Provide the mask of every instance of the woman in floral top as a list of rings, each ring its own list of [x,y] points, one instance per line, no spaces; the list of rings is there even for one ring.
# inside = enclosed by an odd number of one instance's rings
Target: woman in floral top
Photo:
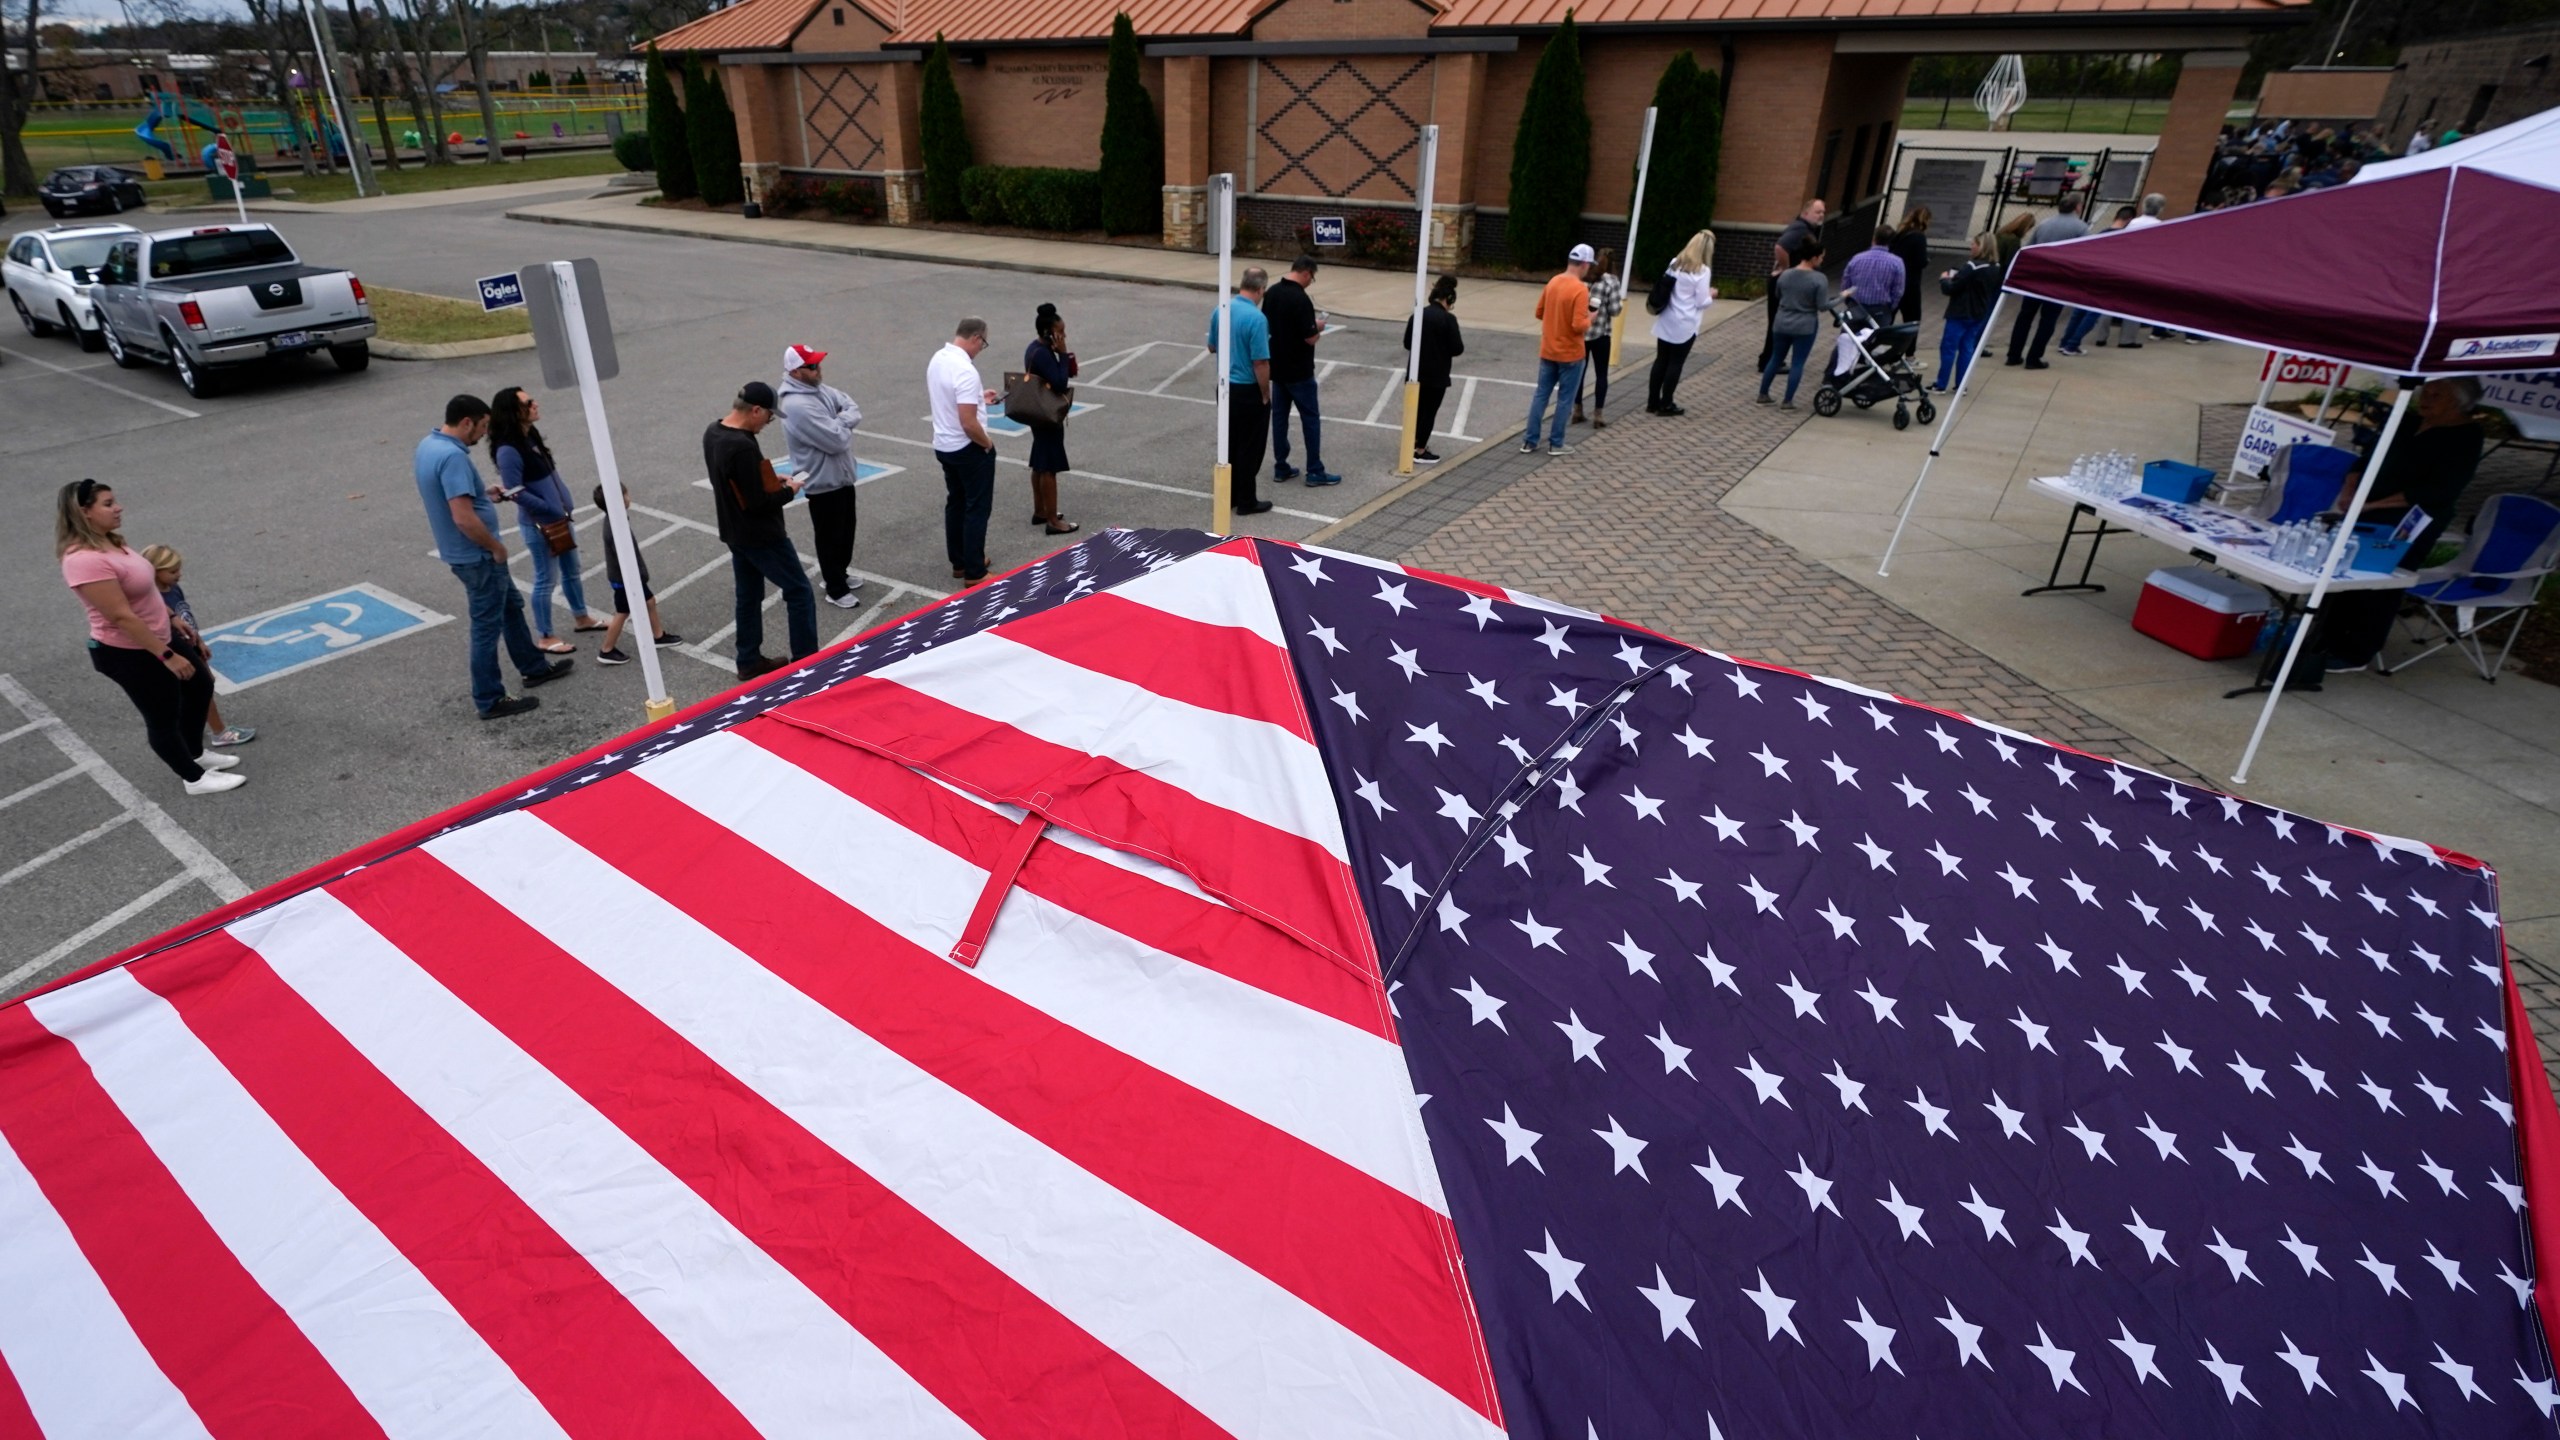
[[[1608,389],[1608,361],[1615,320],[1624,306],[1624,282],[1616,273],[1616,253],[1613,248],[1603,248],[1597,253],[1589,283],[1591,321],[1585,337],[1587,358],[1582,370],[1591,380],[1593,394],[1588,421],[1595,428],[1605,428],[1604,411]],[[1572,423],[1586,422],[1578,380]]]

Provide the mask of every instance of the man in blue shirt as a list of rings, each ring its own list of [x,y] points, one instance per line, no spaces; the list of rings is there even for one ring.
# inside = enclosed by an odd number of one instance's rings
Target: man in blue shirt
[[[570,671],[573,661],[547,657],[535,644],[527,624],[525,606],[508,568],[506,547],[497,534],[497,513],[492,491],[485,486],[468,453],[489,432],[490,408],[476,396],[458,394],[447,403],[444,424],[421,439],[414,454],[414,477],[439,554],[462,583],[469,601],[469,638],[473,699],[484,721],[538,709],[538,698],[506,695],[496,655],[500,634],[527,687],[543,684]]]
[[[1264,269],[1250,266],[1242,272],[1236,294],[1227,300],[1234,338],[1234,354],[1229,358],[1226,377],[1230,392],[1228,428],[1233,514],[1258,515],[1273,508],[1272,502],[1258,499],[1258,481],[1269,437],[1270,369],[1270,331],[1259,305],[1268,281]],[[1218,350],[1220,325],[1214,310],[1207,328],[1205,345],[1213,355]]]

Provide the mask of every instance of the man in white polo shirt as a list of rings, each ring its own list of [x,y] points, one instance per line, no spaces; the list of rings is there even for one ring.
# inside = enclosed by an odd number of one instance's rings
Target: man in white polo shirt
[[[953,339],[933,356],[927,368],[934,446],[946,483],[945,525],[946,545],[954,577],[973,585],[984,579],[989,567],[984,548],[993,498],[996,452],[982,421],[983,409],[998,402],[998,392],[985,388],[974,362],[987,345],[987,322],[975,316],[960,319]]]

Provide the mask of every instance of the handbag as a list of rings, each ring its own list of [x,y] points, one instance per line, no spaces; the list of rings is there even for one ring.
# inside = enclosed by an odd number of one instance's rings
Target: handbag
[[[1051,389],[1039,376],[1025,372],[1005,372],[1002,377],[1005,388],[1005,415],[1018,423],[1030,425],[1064,426],[1072,405],[1072,386],[1064,393]]]
[[[549,553],[555,557],[575,548],[577,542],[571,521],[563,518],[540,523],[538,529],[547,544]]]

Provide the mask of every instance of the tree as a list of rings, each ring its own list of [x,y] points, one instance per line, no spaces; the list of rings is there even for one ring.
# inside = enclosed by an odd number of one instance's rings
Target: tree
[[[38,183],[23,139],[23,129],[42,82],[39,77],[41,0],[26,0],[23,30],[23,65],[12,66],[0,59],[0,190],[13,197],[33,197]],[[5,43],[5,34],[0,34],[0,43]]]
[[[495,165],[503,161],[502,143],[505,137],[500,127],[488,75],[488,60],[490,48],[488,0],[451,0],[458,32],[463,42],[476,94],[485,144],[484,163]]]
[[[714,209],[737,205],[743,198],[740,149],[735,118],[717,62],[694,54],[687,66],[687,112],[686,129],[693,165],[693,177],[701,198]]]
[[[652,45],[646,53],[645,72],[647,129],[660,193],[671,201],[693,198],[698,192],[687,129],[687,118],[678,100],[666,61]]]
[[[436,87],[442,75],[435,60],[436,35],[443,17],[439,0],[396,0],[396,15],[387,15],[401,62],[399,69],[413,118],[420,124],[426,163],[431,166],[453,164],[441,95]]]
[[[1702,71],[1689,51],[1676,54],[1659,79],[1654,101],[1658,116],[1631,274],[1642,279],[1657,275],[1693,234],[1709,225],[1713,214],[1721,128],[1720,78]]]
[[[927,213],[936,220],[952,221],[966,218],[960,176],[975,163],[961,102],[952,73],[952,58],[947,42],[940,33],[923,68],[919,115]]]
[[[370,92],[377,127],[387,167],[395,172],[399,169],[400,160],[383,86],[373,80],[385,73],[380,66],[357,5],[357,0],[347,0],[351,47],[355,55],[357,74],[365,79],[358,88]]]
[[[1507,237],[1514,263],[1524,268],[1547,268],[1560,265],[1578,230],[1589,179],[1590,124],[1584,102],[1584,77],[1576,23],[1570,9],[1540,56],[1523,107],[1515,138],[1510,181]]]
[[[1140,77],[1140,49],[1130,17],[1123,11],[1114,17],[1109,45],[1104,117],[1100,151],[1101,218],[1104,230],[1114,234],[1157,232],[1162,226],[1163,149],[1155,106]]]

